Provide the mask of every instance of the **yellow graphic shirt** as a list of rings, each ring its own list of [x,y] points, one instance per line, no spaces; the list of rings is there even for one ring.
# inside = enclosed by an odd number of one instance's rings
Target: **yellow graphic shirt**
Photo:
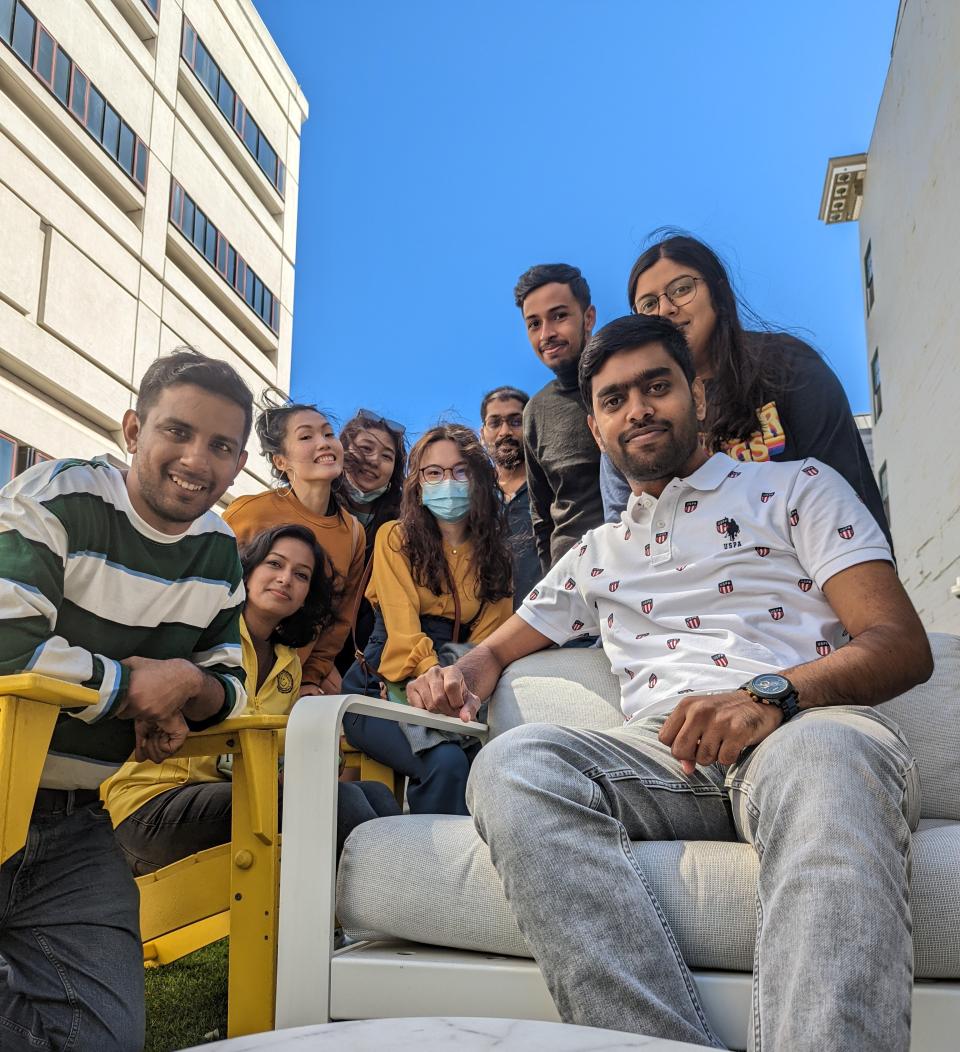
[[[722,444],[721,450],[736,460],[761,462],[769,461],[772,457],[783,453],[786,446],[786,434],[780,419],[775,401],[771,401],[759,409],[757,414],[761,423],[761,429],[752,433],[748,441],[739,440]]]

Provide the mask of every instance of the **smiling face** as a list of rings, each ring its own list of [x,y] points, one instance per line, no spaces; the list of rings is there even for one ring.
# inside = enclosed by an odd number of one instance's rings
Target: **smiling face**
[[[592,378],[592,409],[588,422],[598,444],[632,484],[683,477],[706,459],[699,445],[699,432],[706,410],[702,383],[697,377],[691,386],[676,362],[660,343],[612,354]]]
[[[572,368],[578,361],[595,322],[596,312],[592,305],[583,311],[568,285],[560,283],[549,283],[534,290],[524,299],[522,311],[529,341],[542,362],[554,372]]]
[[[685,335],[698,375],[706,375],[708,368],[707,348],[715,327],[717,319],[708,287],[700,272],[685,264],[681,264],[666,258],[661,258],[639,276],[634,293],[634,309],[641,314],[639,306],[645,298],[650,296],[659,297],[659,315],[675,324]],[[697,279],[695,294],[689,302],[677,307],[664,294],[677,279],[685,276]]]
[[[351,466],[346,472],[351,483],[358,489],[365,493],[373,492],[389,484],[396,464],[396,446],[394,440],[388,431],[382,428],[370,427],[358,431],[349,443]]]
[[[312,409],[296,411],[289,417],[283,444],[283,453],[273,455],[274,466],[293,484],[325,481],[331,483],[340,476],[343,466],[343,448],[331,425],[323,415]]]
[[[300,610],[306,600],[315,566],[314,554],[309,545],[297,538],[286,536],[277,539],[264,559],[246,577],[246,608],[256,613],[265,621],[278,623]]]
[[[132,409],[124,414],[122,426],[128,452],[133,455],[126,477],[127,490],[133,507],[143,520],[163,534],[179,535],[219,500],[247,461],[243,446],[246,420],[243,408],[228,399],[193,384],[181,383],[164,388],[142,421]]]

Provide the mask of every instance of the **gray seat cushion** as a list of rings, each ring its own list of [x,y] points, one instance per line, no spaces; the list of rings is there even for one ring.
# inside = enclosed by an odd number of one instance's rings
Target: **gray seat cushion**
[[[487,850],[468,818],[441,816],[406,816],[371,821],[358,827],[347,841],[339,870],[337,914],[346,931],[355,939],[377,935],[424,943],[519,957],[531,956],[507,904]],[[661,904],[690,967],[751,971],[755,936],[756,854],[748,845],[719,842],[633,843],[633,849]],[[960,979],[960,823],[923,822],[914,837],[912,891],[916,977]]]

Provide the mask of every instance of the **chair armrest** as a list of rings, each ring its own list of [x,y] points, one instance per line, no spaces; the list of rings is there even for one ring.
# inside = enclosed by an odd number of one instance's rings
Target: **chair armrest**
[[[336,868],[335,841],[339,765],[338,748],[343,715],[348,712],[426,726],[486,739],[488,729],[484,724],[436,715],[417,708],[356,695],[305,696],[294,705],[287,728],[284,785],[283,863],[281,867],[276,1015],[278,1029],[326,1020],[329,1006],[330,962],[334,921]]]
[[[53,677],[26,672],[0,676],[0,697],[12,697],[62,707],[84,707],[97,703],[99,699],[97,691],[74,683],[63,681]]]

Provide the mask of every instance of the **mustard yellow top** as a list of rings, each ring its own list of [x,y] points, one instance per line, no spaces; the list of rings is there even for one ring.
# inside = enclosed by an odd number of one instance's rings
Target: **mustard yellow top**
[[[395,520],[385,523],[379,530],[375,541],[372,576],[365,595],[382,613],[387,635],[387,641],[380,660],[379,671],[384,678],[393,681],[402,681],[422,674],[439,662],[432,643],[420,627],[420,616],[431,615],[454,619],[455,611],[452,593],[437,595],[414,582],[408,558],[399,551],[399,523]],[[454,548],[444,542],[444,552],[460,599],[462,624],[469,622],[480,613],[467,642],[480,643],[513,614],[511,596],[481,606],[476,594],[476,582],[469,565],[472,544],[468,541]]]
[[[157,795],[184,784],[221,781],[225,777],[217,770],[217,757],[211,757],[172,758],[159,765],[149,762],[128,761],[100,787],[101,797],[115,827]],[[300,660],[295,649],[279,644],[274,646],[275,664],[257,691],[258,669],[256,653],[242,616],[240,622],[243,666],[246,673],[248,703],[243,714],[262,714],[287,715],[299,695],[301,676]]]

